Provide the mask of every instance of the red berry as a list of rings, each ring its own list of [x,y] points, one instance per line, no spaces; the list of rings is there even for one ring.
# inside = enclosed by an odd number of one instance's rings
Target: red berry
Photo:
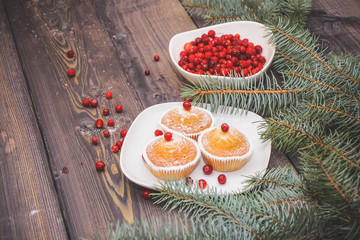
[[[96,168],[99,172],[100,171],[104,170],[105,166],[105,163],[102,161],[97,161],[96,164]]]
[[[91,99],[90,104],[92,107],[97,107],[98,103],[97,99]]]
[[[218,177],[218,182],[221,184],[225,184],[227,179],[227,178],[224,174],[220,174]]]
[[[96,127],[98,128],[102,128],[103,126],[103,120],[101,119],[97,119],[95,123]]]
[[[105,96],[107,99],[113,98],[112,97],[112,91],[111,93],[110,91],[106,93]]]
[[[124,138],[125,138],[126,135],[128,130],[126,129],[122,129],[120,133],[120,136]]]
[[[110,136],[110,132],[108,130],[104,130],[103,133],[104,137],[109,137]]]
[[[142,195],[144,199],[150,199],[151,197],[151,191],[147,189],[142,191]]]
[[[105,116],[109,115],[109,109],[103,109],[103,115]]]
[[[123,144],[123,141],[117,141],[116,143],[116,147],[117,145],[119,148],[120,150]]]
[[[225,123],[224,122],[221,126],[221,130],[224,132],[227,132],[229,129],[229,125]]]
[[[88,107],[90,104],[90,99],[88,98],[84,98],[82,101],[82,103],[84,107]]]
[[[114,126],[114,120],[110,120],[112,119],[108,120],[107,125],[110,126]]]
[[[117,145],[113,145],[112,147],[112,151],[115,153],[117,153],[119,151],[119,147]]]
[[[116,112],[121,112],[122,110],[122,105],[116,105],[115,108]]]
[[[186,100],[183,104],[183,107],[184,109],[189,111],[190,110],[192,105],[191,106],[191,102],[187,101]]]
[[[214,38],[216,33],[215,32],[214,30],[209,30],[208,32],[208,36]]]
[[[164,135],[165,140],[170,141],[172,138],[172,133],[170,132],[166,132]]]
[[[148,69],[144,71],[145,75],[150,75],[150,69],[149,71]]]
[[[70,49],[67,53],[67,55],[69,58],[73,58],[74,56],[74,52],[71,50]]]
[[[194,181],[193,180],[191,177],[186,177],[185,179],[185,183],[187,186],[192,185]]]
[[[71,70],[70,68],[67,72],[69,77],[74,77],[75,75],[75,70],[71,68]]]
[[[154,58],[155,61],[159,61],[160,57],[157,55],[155,55]]]
[[[213,167],[211,165],[208,164],[204,165],[203,170],[203,171],[206,175],[210,175],[213,171]]]
[[[97,144],[98,142],[98,138],[97,137],[93,137],[92,140],[93,144]]]
[[[156,128],[155,133],[154,131],[155,136],[159,136],[163,135],[163,132],[161,130],[157,129]]]
[[[203,179],[201,179],[197,182],[199,183],[199,187],[203,189],[206,188],[207,184],[207,182]]]

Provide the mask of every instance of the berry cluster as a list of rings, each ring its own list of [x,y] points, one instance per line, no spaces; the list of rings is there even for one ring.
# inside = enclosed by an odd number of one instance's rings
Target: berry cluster
[[[265,57],[261,55],[262,51],[262,47],[259,45],[253,46],[255,45],[246,38],[240,39],[240,34],[225,34],[221,36],[216,36],[215,30],[209,30],[208,34],[204,34],[193,41],[189,42],[184,45],[184,51],[180,51],[180,59],[178,63],[183,69],[191,73],[200,74],[204,74],[228,76],[232,73],[243,74],[245,77],[256,73],[260,71],[266,61]]]

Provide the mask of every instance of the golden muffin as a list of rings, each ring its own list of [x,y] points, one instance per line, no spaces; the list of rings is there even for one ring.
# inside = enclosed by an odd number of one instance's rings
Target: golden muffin
[[[201,150],[204,161],[206,164],[210,164],[214,170],[219,171],[225,172],[237,170],[244,166],[250,157],[252,152],[252,145],[248,138],[240,131],[234,127],[230,126],[231,127],[223,128],[227,131],[222,130],[222,126],[218,126],[210,129],[202,133],[199,137],[198,141],[200,150]]]
[[[187,177],[195,168],[199,162],[201,154],[200,150],[197,144],[194,140],[184,136],[176,134],[172,134],[171,139],[164,137],[168,134],[163,135],[165,136],[159,136],[149,141],[145,146],[143,150],[143,158],[148,166],[150,171],[158,178],[163,179],[173,180]]]

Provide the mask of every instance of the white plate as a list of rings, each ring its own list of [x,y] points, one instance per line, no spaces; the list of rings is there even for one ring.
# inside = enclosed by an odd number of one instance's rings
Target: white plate
[[[238,113],[230,114],[214,113],[215,122],[215,126],[218,126],[225,122],[236,127],[246,135],[254,143],[254,151],[251,157],[244,167],[236,171],[223,173],[227,176],[227,181],[224,185],[220,185],[217,180],[218,175],[222,173],[215,171],[210,175],[205,175],[201,169],[205,165],[201,157],[200,163],[190,176],[195,183],[200,179],[204,179],[208,182],[208,187],[216,187],[219,192],[226,193],[240,192],[244,190],[245,184],[241,183],[246,179],[246,176],[251,176],[258,172],[264,173],[268,165],[271,151],[271,141],[262,142],[258,133],[259,122],[264,121],[262,117],[250,111],[246,114],[239,111]],[[151,138],[155,137],[154,130],[159,129],[158,122],[162,114],[177,105],[182,105],[182,102],[171,102],[152,106],[142,111],[134,121],[129,129],[126,137],[124,141],[120,156],[120,167],[127,178],[133,182],[141,186],[152,189],[162,181],[154,176],[148,169],[142,159],[142,148]]]

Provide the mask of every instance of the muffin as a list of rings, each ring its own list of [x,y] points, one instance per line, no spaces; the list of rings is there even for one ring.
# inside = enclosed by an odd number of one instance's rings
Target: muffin
[[[149,169],[157,178],[164,179],[173,180],[187,177],[195,168],[198,165],[201,154],[200,150],[197,144],[194,140],[184,136],[168,132],[163,136],[159,136],[149,141],[143,148],[143,158]]]
[[[183,135],[197,140],[198,136],[205,130],[213,127],[214,123],[214,119],[211,113],[207,110],[199,107],[191,106],[191,102],[184,102],[183,106],[178,106],[173,108],[168,111],[162,116],[160,121],[160,125],[165,131],[175,133],[179,133]]]
[[[232,171],[237,170],[244,166],[250,157],[252,152],[253,145],[249,140],[244,134],[234,127],[230,126],[230,127],[226,124],[222,124],[221,126],[215,127],[207,130],[200,135],[198,141],[201,152],[205,163],[211,165],[214,170],[224,172]]]

